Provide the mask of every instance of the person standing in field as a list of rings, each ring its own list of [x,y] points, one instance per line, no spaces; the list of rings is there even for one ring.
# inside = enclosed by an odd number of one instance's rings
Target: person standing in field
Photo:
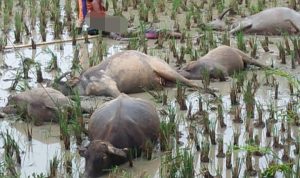
[[[78,33],[81,33],[85,18],[87,14],[92,12],[95,13],[100,16],[105,16],[106,14],[106,10],[104,6],[104,4],[102,0],[78,0],[79,10],[79,16],[77,21],[77,25],[76,25]],[[98,30],[96,29],[88,29],[88,33],[91,35],[94,34],[98,34]]]

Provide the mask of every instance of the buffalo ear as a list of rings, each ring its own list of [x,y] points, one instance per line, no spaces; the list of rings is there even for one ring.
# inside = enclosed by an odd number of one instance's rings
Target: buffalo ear
[[[122,157],[127,157],[128,150],[127,152],[128,149],[124,148],[126,149],[119,149],[114,147],[110,145],[107,145],[108,151],[108,153],[116,155]]]
[[[79,147],[78,150],[80,156],[82,157],[86,157],[87,155],[87,147]]]

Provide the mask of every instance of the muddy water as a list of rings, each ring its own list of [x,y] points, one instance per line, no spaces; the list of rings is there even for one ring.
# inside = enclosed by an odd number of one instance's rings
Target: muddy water
[[[32,142],[27,142],[26,129],[26,124],[15,120],[15,118],[6,118],[0,122],[0,130],[4,132],[8,130],[18,143],[22,151],[21,157],[22,161],[20,169],[21,177],[31,176],[34,172],[48,174],[50,161],[57,155],[61,161],[67,153],[64,151],[64,147],[59,138],[59,127],[55,124],[49,124],[38,127],[33,127],[33,138]],[[1,69],[0,94],[0,106],[4,106],[7,102],[7,98],[10,94],[7,89],[11,86],[12,81],[21,65],[21,60],[20,56],[32,58],[42,64],[43,76],[48,79],[52,79],[55,74],[54,72],[46,72],[46,68],[52,56],[42,51],[49,47],[57,56],[58,64],[62,72],[68,71],[71,66],[71,62],[73,58],[74,48],[70,43],[65,43],[62,51],[59,45],[51,45],[38,48],[34,51],[30,49],[10,50],[0,55],[0,63],[9,67]],[[210,86],[217,89],[222,96],[225,121],[227,128],[221,129],[217,121],[216,131],[217,137],[223,137],[224,141],[224,152],[226,152],[228,145],[233,143],[233,135],[234,131],[240,131],[239,146],[246,145],[247,135],[245,131],[245,124],[236,124],[232,122],[233,116],[231,112],[230,98],[229,95],[231,79],[226,82],[222,82],[214,81]],[[256,98],[263,106],[264,111],[263,115],[265,119],[268,117],[267,107],[271,102],[280,109],[285,109],[286,106],[290,99],[288,87],[286,80],[282,78],[278,78],[279,86],[279,99],[274,100],[274,88],[266,86],[261,86],[258,91]],[[159,167],[161,163],[160,158],[162,153],[156,152],[152,161],[146,161],[141,158],[134,160],[134,168],[128,168],[127,163],[120,168],[125,170],[132,176],[139,177],[142,175],[152,177],[159,177]],[[194,153],[196,177],[203,177],[200,175],[200,168],[204,166],[208,167],[212,175],[216,175],[219,170],[223,177],[231,177],[231,170],[226,170],[224,158],[216,158],[217,150],[217,146],[211,146],[210,155],[210,164],[204,164],[200,162],[199,153],[193,148]],[[289,59],[287,65],[280,65],[277,59],[278,53],[277,49],[275,45],[270,45],[271,52],[265,53],[260,46],[258,52],[259,60],[267,64],[271,64],[271,60],[275,60],[275,66],[291,73],[299,78],[300,69],[298,65],[296,70],[291,70]],[[72,177],[78,177],[84,171],[84,160],[77,155],[75,141],[72,140],[71,156],[74,156],[72,160]],[[182,133],[180,140],[183,148],[189,143],[188,134],[188,123],[184,120],[180,120],[179,128]],[[120,51],[124,46],[123,42],[117,42],[110,40],[105,40],[108,47],[108,56]],[[266,129],[260,129],[254,128],[254,135],[258,135],[262,141],[260,146],[266,147],[273,142],[271,138],[266,138]],[[270,156],[253,158],[254,166],[256,170],[264,170],[268,165]],[[196,113],[198,104],[198,93],[189,91],[187,98],[187,105],[192,102],[192,111]],[[154,41],[149,41],[150,50],[149,54],[158,56],[162,58],[170,53],[168,49],[158,50],[153,49]],[[147,93],[131,94],[131,96],[147,99],[157,106],[158,110],[165,108],[158,103]],[[87,107],[100,105],[104,102],[103,98],[93,98],[82,102],[83,106]],[[160,28],[172,28],[173,24],[167,15],[162,15],[160,24],[155,25]],[[169,102],[176,107],[175,100],[176,88],[168,88]],[[29,83],[31,87],[36,87],[35,69],[30,72],[30,78]],[[264,73],[256,70],[252,71],[258,74],[261,85],[265,82]],[[237,157],[245,158],[245,152],[237,152],[233,154],[233,165]],[[179,111],[177,106],[177,112],[179,119],[186,116],[186,111]],[[216,112],[211,110],[210,119],[212,121],[216,120]],[[81,44],[84,48],[84,45],[91,54],[93,43],[87,45]],[[293,128],[293,138],[296,139],[298,134],[297,128]],[[283,149],[274,151],[280,158],[283,153]],[[277,42],[283,38],[273,37],[269,40]],[[290,156],[295,157],[293,151],[295,147],[291,145]],[[81,51],[82,59],[85,59],[88,53]],[[179,14],[179,19],[180,23],[185,17],[184,14]],[[3,149],[0,149],[0,158],[3,159]],[[231,38],[232,46],[236,46],[234,38]],[[47,38],[50,42],[53,39],[50,33]],[[280,121],[273,127],[280,128]],[[245,165],[241,169],[241,176],[244,173]],[[199,133],[199,139],[203,140],[203,135]],[[10,33],[11,41],[13,41],[13,33]],[[245,113],[243,109],[242,118],[245,119]],[[171,64],[174,65],[174,60],[171,56]],[[133,11],[125,14],[137,13]],[[3,143],[0,138],[0,147]],[[207,96],[205,100],[210,101]],[[197,82],[201,85],[201,80]],[[279,178],[283,175],[278,174]],[[60,166],[63,171],[63,165]],[[213,103],[210,105],[215,107]],[[135,23],[138,23],[137,18]],[[163,23],[167,21],[170,23]],[[201,125],[199,129],[201,132]]]

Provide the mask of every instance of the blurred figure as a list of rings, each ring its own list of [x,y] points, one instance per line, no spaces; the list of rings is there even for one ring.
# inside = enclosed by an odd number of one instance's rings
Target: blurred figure
[[[105,8],[102,0],[78,0],[79,10],[79,15],[76,26],[77,28],[78,33],[81,33],[85,18],[87,14],[92,12],[95,13],[100,16],[105,16],[106,14],[106,10]],[[96,34],[98,34],[98,30],[96,29],[88,29],[88,33],[91,35]]]

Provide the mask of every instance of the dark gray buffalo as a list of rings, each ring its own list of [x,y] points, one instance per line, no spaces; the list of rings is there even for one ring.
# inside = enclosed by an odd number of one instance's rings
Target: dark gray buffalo
[[[128,160],[128,150],[133,150],[137,151],[132,156],[140,156],[142,152],[150,153],[147,155],[149,160],[151,158],[151,150],[148,146],[155,144],[159,135],[159,117],[154,106],[148,102],[141,99],[133,98],[121,93],[120,96],[104,104],[93,113],[89,122],[89,126],[88,130],[90,143],[87,147],[79,149],[80,155],[84,157],[86,161],[85,168],[85,174],[89,177],[96,177],[106,172],[104,171],[113,167],[111,166],[123,164]]]

